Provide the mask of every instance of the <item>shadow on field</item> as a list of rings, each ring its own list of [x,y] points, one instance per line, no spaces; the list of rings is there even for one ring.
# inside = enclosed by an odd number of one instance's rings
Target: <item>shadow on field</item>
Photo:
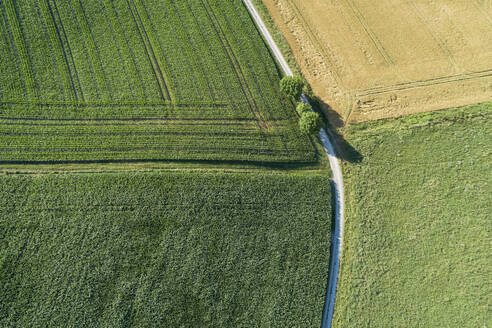
[[[331,108],[331,106],[311,94],[309,100],[314,110],[321,114],[326,128],[330,131],[336,142],[334,145],[336,151],[340,159],[346,162],[353,163],[358,163],[362,161],[363,157],[338,131],[344,127],[345,123],[339,114]]]
[[[236,166],[240,167],[245,166],[251,166],[275,169],[289,169],[317,167],[318,163],[317,161],[309,162],[274,162],[260,161],[238,160],[202,160],[184,159],[180,160],[154,159],[123,159],[121,160],[64,160],[56,161],[58,160],[36,161],[4,161],[0,160],[0,165],[40,165],[44,164],[48,165],[59,164],[133,164],[140,163],[173,164],[192,164]]]

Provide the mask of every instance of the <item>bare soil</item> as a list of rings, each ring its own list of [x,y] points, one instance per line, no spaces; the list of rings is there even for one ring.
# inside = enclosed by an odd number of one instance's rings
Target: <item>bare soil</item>
[[[285,36],[304,74],[318,97],[325,103],[327,111],[332,108],[331,119],[338,118],[345,122],[359,122],[465,105],[492,99],[492,0],[376,0],[263,0],[274,20]]]

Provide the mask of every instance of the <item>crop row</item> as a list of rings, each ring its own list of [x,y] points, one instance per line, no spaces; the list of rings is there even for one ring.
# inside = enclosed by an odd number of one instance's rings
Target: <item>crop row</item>
[[[211,1],[219,12],[232,41],[233,47],[241,54],[249,54],[238,58],[242,59],[247,72],[251,74],[251,80],[250,84],[257,85],[258,91],[257,98],[262,99],[265,107],[264,114],[266,118],[274,118],[278,115],[284,117],[286,105],[285,99],[280,93],[278,87],[278,81],[279,77],[278,72],[271,72],[271,68],[275,68],[272,58],[265,59],[265,52],[268,56],[268,51],[266,47],[261,44],[261,38],[255,28],[249,17],[245,17],[250,21],[245,21],[244,15],[248,16],[242,4],[235,4],[231,2],[232,8],[226,11],[227,7],[222,6],[218,1]],[[268,89],[263,86],[269,85]],[[265,60],[268,60],[268,65]]]
[[[199,80],[199,73],[197,67],[192,65],[189,52],[187,50],[190,46],[186,41],[181,38],[177,30],[178,26],[174,23],[175,19],[172,15],[168,6],[161,1],[155,0],[149,0],[143,1],[139,0],[138,2],[143,11],[148,15],[145,29],[153,34],[159,49],[160,54],[165,57],[168,62],[167,68],[170,74],[173,77],[174,89],[179,91],[179,100],[183,101],[202,100],[202,84]],[[154,10],[147,10],[151,8]]]
[[[295,138],[284,140],[286,135],[290,136],[288,126],[281,122],[272,125],[266,135],[260,133],[255,122],[221,121],[157,121],[155,125],[150,121],[128,121],[124,122],[98,121],[62,121],[2,120],[0,124],[0,139],[2,146],[0,150],[0,157],[4,161],[49,161],[72,160],[105,160],[126,158],[135,160],[144,158],[143,153],[148,150],[147,159],[175,159],[177,155],[190,159],[215,159],[224,158],[242,160],[296,161],[312,161],[314,154]]]
[[[210,20],[211,20],[218,37],[221,43],[223,50],[227,55],[230,64],[233,68],[233,70],[242,92],[242,94],[247,103],[247,106],[251,112],[258,120],[262,120],[260,110],[248,84],[243,71],[222,28],[219,23],[215,14],[211,8],[210,8],[208,3],[202,1],[205,9],[206,10]]]
[[[27,94],[29,98],[34,99],[38,98],[39,95],[33,72],[32,66],[27,47],[23,36],[14,2],[13,0],[5,0],[4,4],[8,21],[10,28],[15,44],[19,58],[21,69],[24,76],[24,82],[25,80]]]
[[[156,118],[197,119],[218,120],[227,119],[256,120],[249,115],[239,116],[231,106],[202,104],[204,105],[192,104],[150,104],[144,105],[122,104],[99,104],[84,105],[56,104],[4,104],[0,106],[0,116],[6,118],[17,118],[22,117],[52,119],[97,119],[112,118],[117,119],[136,118]]]
[[[253,54],[257,57],[253,59],[253,63],[257,61],[262,64],[256,68],[261,76],[260,81],[262,81],[262,77],[270,86],[270,89],[263,88],[269,101],[277,101],[276,103],[271,105],[274,109],[272,114],[274,118],[293,118],[294,112],[291,110],[292,106],[289,99],[281,95],[278,82],[279,76],[279,71],[268,49],[264,46],[263,42],[257,42],[261,37],[246,9],[244,10],[244,2],[233,2],[235,6],[235,10],[233,12],[235,16],[231,15],[232,25],[240,27],[243,30],[238,32],[238,38],[247,38],[249,42],[246,42],[246,46],[251,54]],[[280,106],[278,106],[278,101],[280,102]]]
[[[98,48],[97,48],[93,37],[92,32],[82,5],[81,0],[75,0],[70,2],[73,9],[78,23],[81,29],[82,34],[86,45],[92,67],[93,67],[98,87],[103,101],[111,101],[111,90],[107,81],[100,57]]]
[[[217,49],[210,37],[210,29],[204,21],[200,18],[203,8],[197,8],[198,1],[185,0],[187,1],[180,1],[175,3],[175,6],[182,12],[183,22],[190,36],[190,40],[200,54],[200,59],[202,62],[202,69],[212,85],[212,95],[213,99],[226,99],[230,104],[234,104],[236,101],[233,90],[231,76],[228,72],[227,62],[220,59],[220,55],[217,51]]]
[[[261,109],[262,118],[266,120],[278,117],[291,117],[292,111],[289,109],[293,106],[288,103],[278,91],[278,81],[279,77],[278,72],[275,72],[275,65],[254,26],[249,17],[245,18],[240,15],[245,13],[244,7],[236,7],[243,5],[232,2],[225,4],[214,1],[207,1],[208,5],[216,12],[215,16],[238,62],[240,68],[244,75],[247,84],[252,93],[252,98],[255,99]],[[245,28],[249,25],[250,29]]]
[[[191,160],[231,160],[281,162],[308,162],[313,160],[312,153],[296,149],[290,150],[282,147],[272,148],[272,144],[258,140],[248,140],[243,137],[231,140],[230,136],[218,137],[212,139],[201,136],[191,136],[187,138],[181,138],[181,143],[163,141],[155,142],[156,136],[149,136],[146,143],[140,138],[132,138],[131,143],[119,142],[115,140],[110,140],[106,137],[85,139],[81,138],[71,141],[65,140],[65,144],[53,144],[47,143],[27,145],[24,143],[33,140],[28,138],[19,139],[22,145],[4,146],[0,147],[0,162],[75,161],[111,161],[124,159],[129,161],[142,160],[168,160],[185,158]],[[42,138],[36,135],[36,139]],[[90,140],[91,146],[87,145]]]
[[[154,68],[156,61],[150,57],[147,47],[149,43],[142,33],[141,25],[137,25],[137,21],[135,15],[135,8],[127,1],[107,1],[104,6],[106,11],[112,11],[114,8],[114,16],[110,16],[112,26],[120,26],[122,35],[120,37],[116,36],[115,39],[121,38],[126,40],[118,41],[117,49],[122,48],[121,43],[127,43],[132,55],[134,56],[134,61],[137,74],[133,78],[138,77],[138,81],[134,82],[140,83],[145,95],[143,99],[156,102],[164,99],[161,89],[161,84],[164,82],[159,82],[158,77]],[[175,95],[175,103],[178,98],[172,76],[168,77],[173,81],[164,81],[169,84]],[[127,56],[124,49],[120,50],[124,62]],[[95,18],[100,16],[96,9],[92,14]],[[112,27],[116,34],[120,34],[117,31],[118,27]],[[93,2],[91,5],[95,5]],[[124,95],[122,94],[122,100]]]
[[[5,10],[2,2],[0,2],[0,55],[2,59],[0,62],[0,76],[1,80],[0,87],[0,98],[7,99],[22,99],[25,97],[24,92],[24,83],[20,71],[21,71],[16,60],[16,56],[14,52],[14,45],[6,25],[6,21],[4,18]]]
[[[85,1],[84,8],[89,23],[97,45],[101,55],[101,59],[108,79],[111,85],[113,99],[119,101],[124,100],[137,99],[138,95],[142,93],[140,89],[143,83],[140,81],[138,71],[136,73],[131,67],[137,64],[127,57],[132,55],[125,50],[125,40],[121,40],[124,36],[118,37],[118,28],[121,20],[117,13],[113,10],[115,2],[111,4],[106,4],[102,1]],[[159,100],[169,99],[159,96]],[[145,47],[142,42],[139,47]],[[113,13],[113,15],[109,15],[108,12]],[[128,17],[123,17],[123,19],[128,19]],[[155,77],[152,77],[155,81]]]
[[[254,98],[259,100],[262,107],[262,115],[266,120],[278,118],[288,118],[292,120],[292,112],[289,107],[293,106],[278,92],[278,74],[268,69],[269,65],[275,68],[271,59],[268,61],[268,53],[265,47],[258,46],[258,40],[261,40],[258,34],[256,39],[252,37],[257,33],[250,20],[249,25],[253,26],[253,31],[249,30],[245,30],[241,31],[241,28],[248,25],[248,21],[240,18],[241,8],[236,7],[230,8],[211,1],[209,3],[214,5],[214,9],[220,13],[216,16],[220,18],[229,39],[232,45],[232,48],[239,52],[238,58],[243,61],[243,65],[246,67],[245,71],[249,77],[249,84],[254,91],[256,86],[256,92]],[[301,135],[297,134],[299,139],[305,142],[309,141]],[[292,125],[292,133],[296,133],[297,129]],[[242,54],[252,54],[249,56],[239,56]],[[266,56],[260,54],[266,51]],[[255,54],[256,58],[250,58]],[[266,83],[268,87],[263,86]]]
[[[293,105],[279,93],[279,73],[271,56],[242,3],[233,1],[203,0],[165,0],[85,1],[37,0],[33,2],[11,2],[19,7],[25,47],[40,91],[40,98],[29,97],[23,101],[5,96],[4,85],[12,89],[15,75],[5,74],[0,75],[0,139],[1,143],[0,160],[9,161],[145,159],[226,159],[268,161],[313,161],[315,154],[310,138],[300,134],[295,125]],[[2,19],[2,37],[5,41],[0,46],[2,52],[14,54],[9,61],[16,63],[13,47],[9,47],[10,20]],[[14,65],[0,64],[3,71],[15,73]],[[34,26],[40,26],[39,37],[35,32]]]
[[[48,32],[50,39],[53,51],[56,58],[58,69],[60,73],[62,80],[65,93],[69,100],[74,102],[77,100],[75,88],[66,56],[62,44],[60,35],[55,24],[55,20],[53,12],[48,1],[49,0],[39,0],[38,2],[40,6],[41,12],[44,19],[45,23],[48,28]]]
[[[154,70],[155,75],[159,84],[161,94],[164,100],[173,100],[174,97],[168,86],[170,80],[167,77],[167,72],[168,68],[167,59],[156,36],[145,5],[140,0],[128,0],[128,3],[132,11],[134,21],[138,27]]]
[[[77,68],[72,52],[70,44],[71,43],[67,36],[62,19],[55,0],[47,0],[50,7],[51,12],[50,13],[54,20],[54,25],[56,29],[64,54],[70,76],[71,81],[75,96],[78,103],[85,101],[84,95],[81,84]]]
[[[200,58],[200,53],[202,49],[198,49],[195,44],[195,41],[191,38],[189,30],[184,25],[183,16],[191,16],[187,13],[178,11],[174,2],[174,1],[165,0],[163,3],[163,7],[167,8],[168,16],[177,40],[183,47],[185,54],[188,59],[194,75],[194,79],[201,91],[200,97],[202,101],[209,100],[214,101],[215,99],[213,90],[207,76],[204,73],[203,64]]]
[[[216,65],[208,65],[207,70],[211,67],[216,67],[216,71],[209,71],[209,75],[216,76],[220,75],[222,79],[222,83],[226,85],[227,94],[228,98],[232,98],[231,104],[238,111],[239,115],[246,115],[245,111],[249,112],[248,114],[259,119],[257,114],[258,108],[251,98],[251,94],[247,90],[246,82],[238,71],[237,63],[230,50],[222,32],[206,3],[200,2],[188,2],[190,10],[201,31],[207,36],[207,47],[213,55]]]
[[[134,96],[138,99],[146,99],[145,93],[138,69],[135,61],[135,57],[132,50],[129,46],[123,28],[120,23],[120,20],[112,1],[108,0],[104,0],[104,6],[108,19],[111,23],[112,27],[122,59],[121,62],[125,67],[126,77],[131,84],[134,91]]]
[[[230,103],[237,105],[238,110],[243,110],[247,107],[255,107],[255,111],[268,110],[263,101],[258,99],[258,93],[267,90],[275,89],[278,79],[255,85],[250,76],[234,78],[234,71],[241,69],[247,73],[249,68],[241,58],[233,58],[238,64],[227,59],[228,53],[233,52],[235,57],[253,57],[258,50],[264,48],[261,38],[253,36],[256,48],[231,50],[218,46],[221,36],[213,29],[225,29],[225,22],[211,22],[205,7],[211,4],[188,1],[177,2],[127,1],[127,9],[119,2],[106,1],[102,4],[77,0],[72,3],[43,0],[39,0],[40,15],[44,18],[42,22],[45,27],[44,35],[53,47],[42,50],[46,53],[51,53],[54,65],[52,74],[59,74],[65,93],[75,93],[76,85],[80,83],[87,94],[87,101],[96,100],[101,96],[107,102],[113,95],[117,99],[122,99],[118,93],[130,93],[125,97],[137,97],[141,100],[144,93],[139,79],[149,78],[146,72],[140,73],[141,63],[146,61],[139,48],[148,49],[155,70],[160,71],[157,75],[157,79],[173,85],[172,89],[179,89],[180,97],[175,97],[174,101],[194,101],[206,99],[216,100],[219,95]],[[23,4],[23,19],[34,19],[36,15],[35,8]],[[228,16],[236,15],[236,10],[232,4],[223,4]],[[142,34],[140,44],[135,44],[135,32]],[[40,71],[38,61],[35,67],[36,75]],[[95,89],[90,86],[92,80],[96,82]],[[229,35],[226,42],[235,42]],[[150,6],[154,9],[150,13],[146,8]],[[237,30],[242,28],[240,24],[233,28]],[[130,84],[130,90],[137,90],[126,92]],[[168,73],[169,77],[163,78]]]

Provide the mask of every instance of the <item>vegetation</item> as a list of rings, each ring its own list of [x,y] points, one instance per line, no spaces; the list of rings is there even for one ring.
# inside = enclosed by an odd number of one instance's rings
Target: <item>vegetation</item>
[[[301,117],[299,121],[299,126],[302,133],[309,135],[314,135],[318,134],[322,125],[322,123],[319,114],[315,112],[304,112]]]
[[[0,2],[0,152],[0,162],[52,162],[166,160],[223,160],[277,162],[314,162],[316,158],[312,140],[298,132],[293,105],[280,93],[280,76],[276,65],[242,2],[238,1],[145,0],[119,1],[61,1],[57,0],[21,1],[11,0]]]
[[[308,104],[303,102],[298,102],[296,109],[297,113],[301,116],[305,113],[307,112],[311,112],[312,111],[312,107]]]
[[[492,281],[489,273],[490,233],[486,227],[490,225],[490,177],[492,158],[489,150],[492,143],[491,102],[482,105],[349,126],[345,132],[348,143],[360,154],[361,161],[348,163],[343,167],[346,192],[346,219],[342,265],[335,312],[335,327],[487,327],[491,325],[488,300]]]
[[[300,98],[302,94],[305,83],[304,82],[300,77],[296,76],[286,76],[281,79],[280,84],[280,91],[289,98],[294,101],[298,101]]]
[[[320,326],[329,262],[330,183],[328,176],[316,175],[189,173],[154,173],[11,175],[0,176],[0,316],[0,326],[87,327],[250,327],[256,326],[283,327]]]

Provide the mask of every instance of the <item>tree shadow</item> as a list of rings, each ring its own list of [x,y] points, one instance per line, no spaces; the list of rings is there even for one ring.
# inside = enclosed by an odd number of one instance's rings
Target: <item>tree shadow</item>
[[[332,107],[315,96],[311,93],[308,97],[313,109],[323,117],[324,124],[332,136],[335,140],[334,147],[337,154],[340,159],[346,162],[355,163],[360,163],[363,159],[363,155],[354,148],[343,136],[339,131],[343,129],[346,125],[343,119]]]

